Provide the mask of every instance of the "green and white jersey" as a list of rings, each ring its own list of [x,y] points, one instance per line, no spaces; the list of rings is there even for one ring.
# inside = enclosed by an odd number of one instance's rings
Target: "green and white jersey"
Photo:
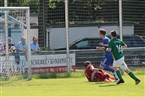
[[[119,39],[115,38],[113,39],[109,42],[109,46],[108,47],[112,49],[112,53],[115,60],[117,60],[123,57],[124,55],[123,56],[122,46],[125,46],[125,43]]]

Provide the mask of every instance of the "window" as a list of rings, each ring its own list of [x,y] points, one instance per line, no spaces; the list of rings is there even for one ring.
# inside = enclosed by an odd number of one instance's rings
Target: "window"
[[[100,45],[98,44],[103,41],[100,39],[94,39],[90,41],[91,43],[90,42],[91,47],[95,47]]]
[[[83,40],[85,41],[81,41],[75,45],[79,48],[85,47],[88,47],[89,43],[88,45],[89,41],[87,40]]]

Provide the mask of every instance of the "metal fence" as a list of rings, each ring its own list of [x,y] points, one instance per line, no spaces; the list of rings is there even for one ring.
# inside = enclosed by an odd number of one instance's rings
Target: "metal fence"
[[[65,57],[66,51],[48,51],[50,52],[43,51],[45,52],[33,53],[32,56],[32,60],[31,58],[32,64],[32,70],[33,74],[38,74],[55,73],[59,73],[66,72],[67,70],[66,61],[67,61]],[[89,50],[71,50],[70,53],[70,60],[71,70],[74,71],[77,69],[82,69],[85,67],[83,63],[88,60],[92,62],[93,63],[95,67],[99,67],[101,61],[104,56],[104,51],[97,51],[92,49]],[[0,75],[6,74],[5,75],[5,77],[21,74],[25,74],[29,73],[27,71],[28,65],[27,63],[24,55],[20,55],[18,59],[18,57],[16,54],[12,54],[11,56],[10,54],[10,60],[8,64],[6,60],[5,61],[5,57],[3,54],[0,58]],[[143,62],[144,62],[145,56],[145,48],[126,48],[128,49],[124,49],[125,58],[125,62],[128,64],[126,65],[137,68],[144,67],[145,65]],[[8,71],[10,73],[5,73]],[[63,66],[60,66],[61,65]]]
[[[86,38],[99,38],[99,34],[98,31],[101,27],[102,28],[106,29],[108,35],[109,35],[111,30],[117,30],[125,42],[130,45],[132,45],[133,48],[125,50],[126,62],[131,65],[131,64],[140,65],[145,59],[144,48],[145,40],[143,39],[145,36],[145,1],[143,0],[69,0],[66,2],[64,2],[68,0],[12,0],[8,0],[8,6],[28,6],[30,7],[30,11],[31,17],[30,16],[31,28],[31,36],[37,36],[42,50],[51,50],[63,48],[67,49],[67,53],[65,50],[65,54],[68,54],[67,59],[69,59],[69,53],[70,52],[68,48],[66,48],[70,46],[68,44],[74,43],[76,40],[80,40]],[[85,60],[89,60],[93,61],[94,64],[99,64],[100,60],[103,56],[103,52],[99,52],[99,53],[94,50],[93,51],[89,50],[78,50],[80,51],[75,51],[76,53],[76,65],[81,66],[82,64]],[[4,0],[0,0],[0,6],[4,6]],[[138,37],[134,36],[132,35],[139,35]],[[14,26],[13,29],[14,29],[18,26]],[[135,48],[137,47],[142,47],[140,48]],[[67,63],[69,63],[69,60],[68,61]],[[122,37],[123,34],[124,37]],[[67,9],[68,6],[68,11]]]
[[[71,34],[71,28],[74,27],[93,27],[100,28],[112,25],[112,28],[106,28],[108,32],[109,33],[111,29],[114,29],[119,31],[119,26],[120,22],[119,17],[119,1],[122,1],[122,13],[123,31],[123,35],[130,34],[135,34],[143,36],[145,36],[144,32],[145,30],[145,18],[144,20],[145,12],[145,1],[143,0],[92,0],[69,0],[68,3],[68,15],[70,31]],[[8,0],[8,6],[29,6],[31,11],[31,15],[34,19],[35,16],[37,18],[31,22],[31,28],[37,28],[39,32],[38,34],[39,40],[39,42],[42,47],[47,45],[46,44],[46,33],[48,36],[48,47],[51,48],[52,41],[50,39],[51,35],[49,35],[49,34],[53,33],[55,29],[53,28],[61,28],[65,27],[65,4],[64,0],[16,0],[12,2],[11,0]],[[0,0],[0,5],[3,6],[4,4],[4,0]],[[56,31],[60,34],[62,34],[61,30]],[[90,29],[90,33],[93,32],[94,29]],[[70,34],[70,42],[72,42],[71,39],[72,36]],[[76,30],[79,34],[80,31]],[[39,23],[37,23],[33,21],[37,21]],[[47,34],[47,32],[51,33]],[[61,38],[60,41],[62,41]],[[97,29],[96,32],[97,34]],[[86,37],[88,36],[83,36]]]
[[[83,62],[89,60],[95,65],[93,66],[99,67],[100,63],[102,59],[103,57],[104,59],[104,51],[88,50],[77,50],[76,52],[75,50],[76,58],[76,64],[77,68],[84,68],[84,66]],[[145,48],[126,48],[128,49],[124,49],[125,61],[126,62],[128,66],[133,66],[137,68],[140,67],[144,67],[145,65],[144,63],[143,65],[143,63],[145,59]]]

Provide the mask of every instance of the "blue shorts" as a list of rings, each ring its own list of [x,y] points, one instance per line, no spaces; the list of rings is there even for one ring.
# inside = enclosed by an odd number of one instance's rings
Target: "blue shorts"
[[[112,57],[111,56],[109,57],[102,58],[104,59],[101,61],[101,64],[104,68],[104,70],[109,71],[113,73],[114,73],[114,70],[111,68],[109,67],[113,65],[113,61],[114,61]]]
[[[103,66],[112,66],[113,64],[114,59],[110,56],[111,57],[106,57],[102,59],[101,64]]]

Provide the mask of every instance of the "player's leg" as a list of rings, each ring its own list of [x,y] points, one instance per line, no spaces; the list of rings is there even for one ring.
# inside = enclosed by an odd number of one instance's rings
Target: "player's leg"
[[[110,79],[115,80],[115,77],[107,73],[105,73],[106,78]]]
[[[118,67],[113,67],[119,80],[116,84],[124,83],[124,81],[122,77],[121,73]]]
[[[112,72],[113,76],[114,76],[116,81],[118,80],[118,77],[116,73],[113,69],[114,68],[110,68],[112,67],[106,65],[104,68],[104,70]]]
[[[102,77],[105,83],[106,82],[112,82],[113,79],[114,81],[115,77],[109,74],[104,72],[103,74],[102,72]]]
[[[108,83],[113,81],[110,79],[106,79],[105,78],[104,82]]]
[[[105,65],[107,66],[104,66],[104,70],[114,73],[114,70],[112,68],[111,69],[109,65]]]
[[[105,75],[101,72],[98,72],[94,73],[94,82],[100,82],[104,81],[103,75]]]
[[[95,81],[95,77],[96,71],[94,71],[91,76],[91,81],[94,82]]]
[[[107,65],[104,66],[104,70],[112,72],[112,74],[114,75],[116,82],[118,79],[118,78],[116,74],[116,73],[112,67],[114,59],[113,60],[112,56],[108,56],[107,59],[106,63],[105,64]]]
[[[112,80],[114,77],[113,76],[108,74],[101,70],[99,71],[101,72],[98,72],[94,73],[94,75],[93,79],[94,77],[93,81],[98,82],[104,82],[102,81],[107,82],[112,82]]]
[[[112,74],[114,75],[116,82],[118,79],[118,77],[116,73],[113,69],[114,68],[109,67],[112,65],[113,65],[113,60],[112,56],[108,56],[108,57],[103,58],[102,62],[101,60],[100,69],[101,69],[111,72],[112,72]]]
[[[115,71],[119,79],[119,80],[116,84],[124,83],[124,81],[122,77],[121,73],[118,67],[119,67],[123,64],[124,60],[124,58],[122,58],[113,62],[113,68]]]
[[[101,61],[99,68],[103,70],[104,70],[104,67],[107,60],[106,58],[103,58]]]
[[[115,71],[111,68],[110,67],[109,65],[111,64],[111,60],[110,59],[105,57],[106,58],[103,58],[100,65],[100,69],[102,69],[110,72],[114,72]],[[113,63],[113,62],[112,61],[112,63]]]
[[[136,85],[140,83],[140,80],[135,76],[133,72],[129,70],[125,62],[124,62],[121,68],[124,69],[124,70],[131,78],[135,80],[135,83]]]

